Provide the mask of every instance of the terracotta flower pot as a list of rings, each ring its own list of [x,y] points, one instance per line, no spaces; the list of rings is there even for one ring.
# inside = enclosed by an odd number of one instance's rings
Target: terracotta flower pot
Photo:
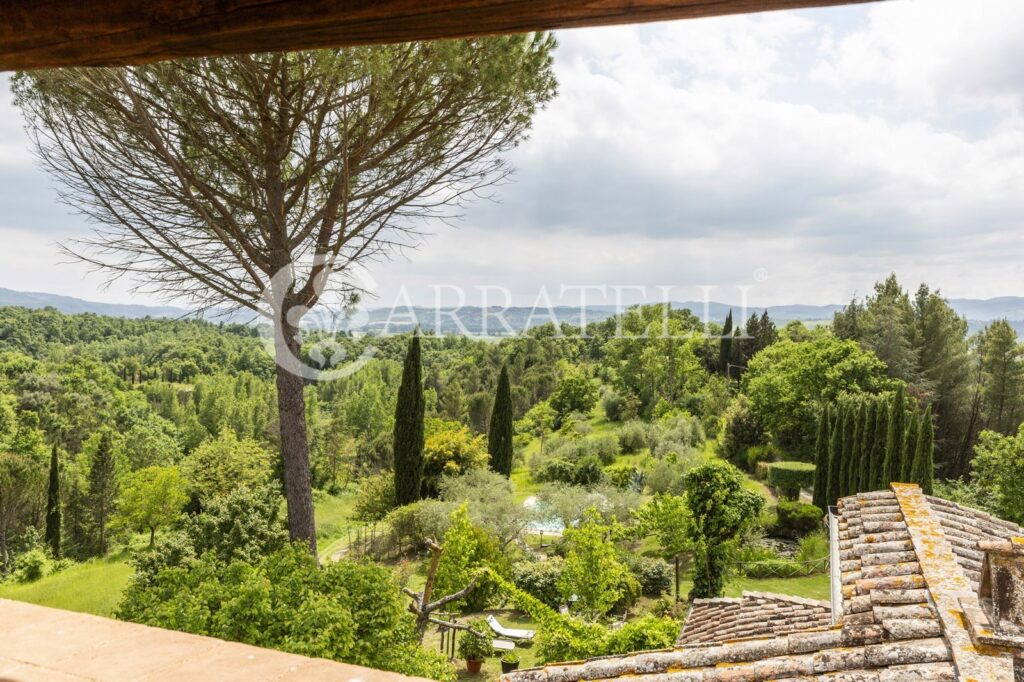
[[[477,660],[466,660],[467,670],[471,673],[479,673],[481,670],[483,661]]]

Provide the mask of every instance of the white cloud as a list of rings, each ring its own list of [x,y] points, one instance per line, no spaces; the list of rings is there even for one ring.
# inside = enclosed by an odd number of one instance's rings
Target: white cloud
[[[374,269],[384,304],[405,284],[416,303],[430,303],[433,284],[500,285],[515,291],[517,303],[532,303],[541,284],[631,284],[679,286],[680,298],[696,298],[698,284],[719,285],[724,299],[735,285],[752,285],[754,304],[843,302],[895,269],[908,286],[923,280],[954,296],[1024,295],[1024,40],[1024,4],[1018,0],[895,0],[874,5],[562,32],[556,60],[561,95],[537,118],[532,138],[512,154],[516,181],[499,189],[499,203],[480,203],[468,209],[460,231],[439,226],[420,252]],[[54,193],[31,165],[16,112],[0,98],[0,156],[0,210],[0,226],[59,236],[82,230],[81,221],[51,207]],[[55,279],[49,290],[92,297],[90,290],[72,280]],[[19,288],[7,280],[20,266],[8,257],[9,273],[0,272],[0,286]],[[33,267],[45,267],[46,253],[39,250]],[[763,283],[752,278],[758,268],[770,273]]]

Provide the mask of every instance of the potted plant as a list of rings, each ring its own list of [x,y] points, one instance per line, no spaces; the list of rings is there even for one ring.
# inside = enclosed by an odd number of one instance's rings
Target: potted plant
[[[491,638],[479,635],[473,632],[486,633],[488,625],[482,619],[468,624],[472,629],[463,632],[459,641],[458,650],[460,657],[466,660],[467,670],[471,673],[479,673],[485,658],[494,654]]]
[[[501,668],[503,674],[511,672],[518,669],[520,661],[519,655],[515,651],[511,651],[504,654],[501,659]]]

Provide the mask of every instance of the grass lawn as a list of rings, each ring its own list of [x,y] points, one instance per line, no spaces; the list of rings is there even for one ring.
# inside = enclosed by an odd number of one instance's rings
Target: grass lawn
[[[315,519],[317,531],[318,547],[321,559],[329,559],[348,545],[348,531],[366,524],[353,519],[354,507],[357,496],[357,487],[353,486],[349,489],[338,495],[325,496],[315,501]]]
[[[0,597],[41,605],[104,616],[111,616],[119,603],[122,592],[129,580],[133,570],[127,562],[127,555],[121,553],[71,566],[60,572],[28,584],[10,583],[0,584]]]

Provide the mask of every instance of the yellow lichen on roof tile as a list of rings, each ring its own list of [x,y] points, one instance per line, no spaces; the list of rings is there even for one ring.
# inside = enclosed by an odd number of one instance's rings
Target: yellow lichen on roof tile
[[[928,591],[937,608],[945,637],[950,647],[959,677],[965,680],[973,679],[1011,682],[1014,678],[1012,656],[991,651],[980,651],[972,642],[960,604],[978,604],[977,595],[955,559],[952,547],[946,539],[940,520],[933,514],[926,498],[917,485],[893,483],[892,488],[895,493],[914,546]]]

